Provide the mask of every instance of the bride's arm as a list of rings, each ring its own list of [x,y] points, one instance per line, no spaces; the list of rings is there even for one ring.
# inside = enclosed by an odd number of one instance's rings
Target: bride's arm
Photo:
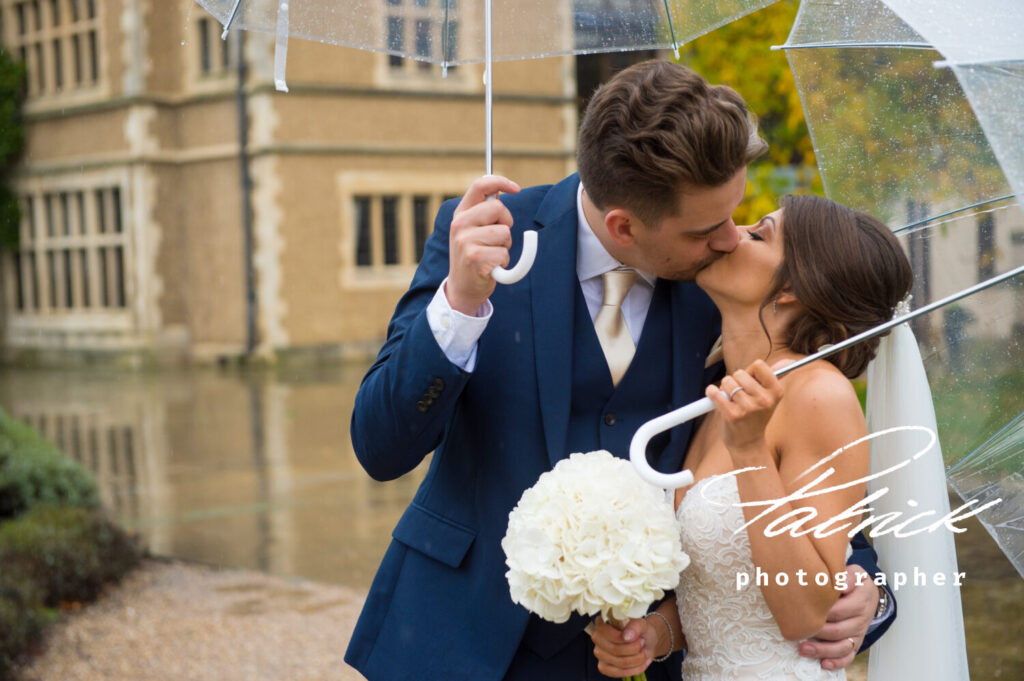
[[[853,447],[804,477],[799,477],[823,458],[866,435],[866,426],[855,394],[847,379],[829,366],[813,365],[791,375],[787,382],[785,399],[781,403],[781,385],[764,362],[756,362],[748,372],[739,371],[722,381],[726,393],[743,386],[730,402],[715,388],[708,391],[723,419],[723,439],[736,468],[762,467],[736,476],[740,498],[745,502],[780,500],[796,492],[830,467],[836,472],[813,489],[833,488],[864,478],[868,469],[868,444]],[[863,498],[864,484],[859,483],[825,494],[743,509],[755,567],[767,575],[767,583],[758,585],[784,637],[797,641],[816,634],[824,625],[828,611],[838,597],[834,575],[845,571],[845,554],[849,539],[844,530],[821,538],[805,531],[827,521]]]

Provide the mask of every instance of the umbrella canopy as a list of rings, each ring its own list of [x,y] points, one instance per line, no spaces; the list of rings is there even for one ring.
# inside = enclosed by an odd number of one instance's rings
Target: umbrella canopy
[[[456,65],[484,61],[484,0],[294,0],[290,5],[279,0],[196,0],[223,23],[246,29],[278,34],[282,3],[289,14],[285,31],[290,36],[395,55],[440,64]],[[502,60],[604,52],[673,48],[710,30],[770,4],[776,0],[516,0],[505,2],[495,0],[493,10],[493,59]],[[407,33],[416,37],[414,41],[400,39]]]
[[[1024,119],[1018,114],[1024,99],[1024,29],[1018,0],[804,0],[785,46],[801,97],[826,190],[831,198],[900,225],[1012,195],[1024,195],[1024,155],[1019,153],[1019,140],[1024,138]]]

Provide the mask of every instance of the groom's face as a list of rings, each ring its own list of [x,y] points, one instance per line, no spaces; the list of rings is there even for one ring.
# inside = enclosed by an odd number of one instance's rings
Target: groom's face
[[[724,255],[733,251],[739,242],[739,233],[732,216],[745,194],[746,168],[742,168],[731,180],[719,187],[686,188],[682,193],[676,215],[663,219],[660,225],[654,228],[644,226],[634,231],[634,253],[635,265],[664,279],[679,281],[692,281],[700,270]]]

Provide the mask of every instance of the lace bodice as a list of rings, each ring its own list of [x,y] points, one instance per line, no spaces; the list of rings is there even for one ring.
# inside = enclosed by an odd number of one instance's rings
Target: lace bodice
[[[677,511],[683,548],[691,558],[691,563],[682,573],[676,595],[679,612],[689,651],[683,663],[683,678],[687,681],[780,681],[794,679],[800,681],[844,681],[846,672],[822,670],[819,661],[798,656],[797,643],[783,639],[758,586],[754,582],[754,567],[746,529],[734,534],[744,523],[735,476],[715,477],[703,479],[687,492]],[[746,573],[750,577],[748,586],[737,589],[737,573]]]

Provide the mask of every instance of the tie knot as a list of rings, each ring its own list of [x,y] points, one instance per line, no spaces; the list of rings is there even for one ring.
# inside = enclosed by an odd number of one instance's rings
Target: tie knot
[[[607,271],[603,275],[604,291],[603,296],[602,305],[607,306],[620,307],[636,279],[637,273],[634,269],[622,268]]]

